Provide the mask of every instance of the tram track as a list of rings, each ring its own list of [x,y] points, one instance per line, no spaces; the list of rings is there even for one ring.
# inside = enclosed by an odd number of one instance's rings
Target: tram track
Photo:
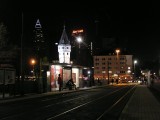
[[[100,94],[98,90],[93,92],[93,91],[86,95],[87,92],[76,96],[74,97],[68,98],[66,94],[66,97],[69,99],[64,99],[66,98],[61,96],[62,99],[63,97],[63,100],[60,100],[56,102],[54,102],[60,98],[58,96],[57,99],[51,98],[42,99],[41,101],[42,103],[48,101],[55,101],[51,104],[52,103],[45,104],[42,106],[36,108],[32,108],[30,111],[26,110],[27,111],[22,111],[18,113],[18,111],[10,114],[5,114],[2,116],[0,116],[0,119],[3,120],[11,120],[15,119],[19,120],[21,119],[26,120],[34,118],[34,120],[46,120],[59,119],[59,117],[60,117],[71,112],[73,112],[78,109],[82,109],[83,107],[95,102],[103,98],[111,95],[118,91],[120,88],[111,89],[108,88],[108,94],[105,94],[105,89],[100,90],[104,92],[101,93]],[[67,106],[67,108],[62,109],[55,112],[54,108],[56,109],[63,106]],[[99,95],[102,97],[98,97],[97,99],[92,100],[95,96],[95,99],[97,95]],[[42,113],[44,112],[47,114],[39,114],[38,116],[38,113]],[[123,89],[127,87],[123,87],[120,89]],[[37,115],[36,115],[32,113],[37,113]],[[79,101],[80,102],[75,102],[75,101]],[[72,94],[75,95],[77,94]],[[92,94],[93,93],[95,94]],[[72,104],[73,103],[75,104]],[[29,116],[30,115],[32,116]]]
[[[109,94],[105,95],[93,100],[88,102],[84,104],[82,104],[73,108],[63,112],[47,119],[45,120],[61,120],[61,119],[63,120],[64,118],[66,119],[66,120],[73,119],[75,119],[75,118],[73,118],[71,117],[74,115],[64,115],[66,114],[73,113],[77,113],[77,110],[76,112],[72,112],[74,111],[81,108],[82,110],[82,107],[85,107],[84,110],[85,108],[85,112],[86,110],[86,106],[90,104],[93,104],[100,100],[106,98],[104,97],[108,97],[122,90],[122,89],[118,90],[117,90],[113,92],[112,92]],[[130,93],[133,92],[133,91],[135,87],[135,86],[130,89],[121,97],[112,104],[111,105],[111,106],[104,110],[105,111],[101,113],[103,114],[99,114],[96,120],[99,120],[103,118],[106,114],[110,112],[114,109],[117,104],[118,106],[118,102],[119,104],[126,96],[130,94],[131,95]],[[77,118],[76,119],[76,120],[81,120],[84,118],[79,117],[81,118]],[[86,116],[90,119],[94,119],[95,120],[95,117],[91,118],[93,117],[90,117]],[[125,89],[127,88],[122,88]],[[70,118],[68,119],[67,119],[66,118]]]

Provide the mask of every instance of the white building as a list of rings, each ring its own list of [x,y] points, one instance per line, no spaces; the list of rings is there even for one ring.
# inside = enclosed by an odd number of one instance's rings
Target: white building
[[[64,25],[63,34],[62,32],[61,38],[59,42],[58,48],[59,58],[59,63],[66,63],[70,64],[70,56],[71,48],[70,41],[69,41],[65,30],[65,26]]]

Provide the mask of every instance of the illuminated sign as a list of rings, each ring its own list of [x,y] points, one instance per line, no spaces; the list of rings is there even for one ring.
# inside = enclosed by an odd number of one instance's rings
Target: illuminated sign
[[[80,30],[74,30],[73,29],[72,34],[76,34],[83,33],[83,29],[78,29]]]

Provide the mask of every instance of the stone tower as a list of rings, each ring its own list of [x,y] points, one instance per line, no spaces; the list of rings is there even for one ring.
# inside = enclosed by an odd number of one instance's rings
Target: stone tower
[[[59,59],[59,63],[66,63],[70,64],[70,55],[71,49],[70,40],[69,42],[65,29],[65,25],[64,28],[59,42],[58,47]]]

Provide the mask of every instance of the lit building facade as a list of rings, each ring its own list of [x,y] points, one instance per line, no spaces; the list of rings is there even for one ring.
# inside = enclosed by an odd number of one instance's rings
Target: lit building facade
[[[71,48],[70,41],[68,39],[65,29],[65,28],[64,26],[63,32],[60,39],[58,46],[59,59],[59,63],[66,63],[70,64],[70,56]]]
[[[132,55],[107,55],[109,56],[105,55],[107,56],[95,56],[93,57],[94,65],[94,78],[96,79],[100,78],[98,79],[108,80],[109,77],[109,81],[112,79],[127,80],[125,81],[133,79],[132,78],[132,65],[133,67]]]

